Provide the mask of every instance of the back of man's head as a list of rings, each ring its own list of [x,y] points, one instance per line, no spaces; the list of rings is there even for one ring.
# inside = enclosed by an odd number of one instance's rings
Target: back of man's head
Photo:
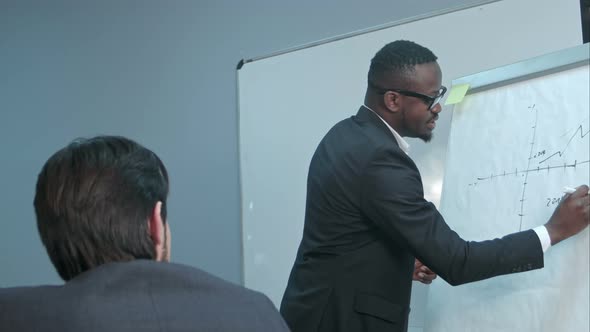
[[[167,172],[163,164],[156,154],[133,141],[123,137],[107,136],[101,136],[93,138],[76,140],[51,156],[42,169],[38,177],[34,202],[39,234],[53,264],[62,278],[67,281],[85,271],[106,263],[126,261],[137,259],[155,259],[156,255],[153,242],[149,232],[148,221],[158,201],[162,202],[161,211],[161,219],[166,221],[166,200],[169,188]]]
[[[407,78],[406,75],[412,74],[416,65],[437,61],[437,57],[429,49],[411,41],[403,40],[398,40],[393,42],[388,43],[377,52],[371,61],[368,76],[369,85],[387,85],[388,81],[395,80],[402,81]]]

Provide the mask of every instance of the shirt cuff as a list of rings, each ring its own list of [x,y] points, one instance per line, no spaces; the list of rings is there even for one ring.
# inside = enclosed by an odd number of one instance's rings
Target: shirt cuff
[[[533,229],[537,235],[540,241],[542,248],[544,254],[551,246],[551,242],[549,234],[545,226],[538,226]]]

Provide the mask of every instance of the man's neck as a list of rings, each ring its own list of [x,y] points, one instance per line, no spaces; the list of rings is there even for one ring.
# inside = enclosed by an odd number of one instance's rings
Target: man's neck
[[[366,104],[363,104],[363,106],[380,118],[381,121],[386,125],[393,135],[398,144],[399,147],[407,154],[409,153],[409,149],[410,147],[408,143],[403,138],[383,117],[382,115],[376,112],[376,111]]]

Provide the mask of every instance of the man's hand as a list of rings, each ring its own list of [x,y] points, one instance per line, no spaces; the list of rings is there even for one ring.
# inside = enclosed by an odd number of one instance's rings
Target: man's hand
[[[436,280],[437,275],[421,262],[417,259],[416,258],[414,267],[413,280],[419,281],[425,284],[430,284],[435,278]]]
[[[590,204],[589,187],[586,185],[580,185],[574,193],[565,195],[549,220],[545,225],[549,234],[551,241],[551,246],[578,233],[587,227],[590,222]]]

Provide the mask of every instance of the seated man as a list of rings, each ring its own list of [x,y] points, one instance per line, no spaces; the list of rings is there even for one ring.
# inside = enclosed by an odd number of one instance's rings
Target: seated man
[[[166,219],[166,201],[168,193],[168,175],[163,163],[153,152],[124,137],[102,136],[90,139],[75,141],[53,155],[45,164],[38,177],[34,202],[39,234],[53,264],[66,283],[62,286],[23,287],[0,289],[0,331],[271,331],[289,331],[270,299],[262,294],[231,284],[193,267],[167,263],[170,253],[170,231]]]

